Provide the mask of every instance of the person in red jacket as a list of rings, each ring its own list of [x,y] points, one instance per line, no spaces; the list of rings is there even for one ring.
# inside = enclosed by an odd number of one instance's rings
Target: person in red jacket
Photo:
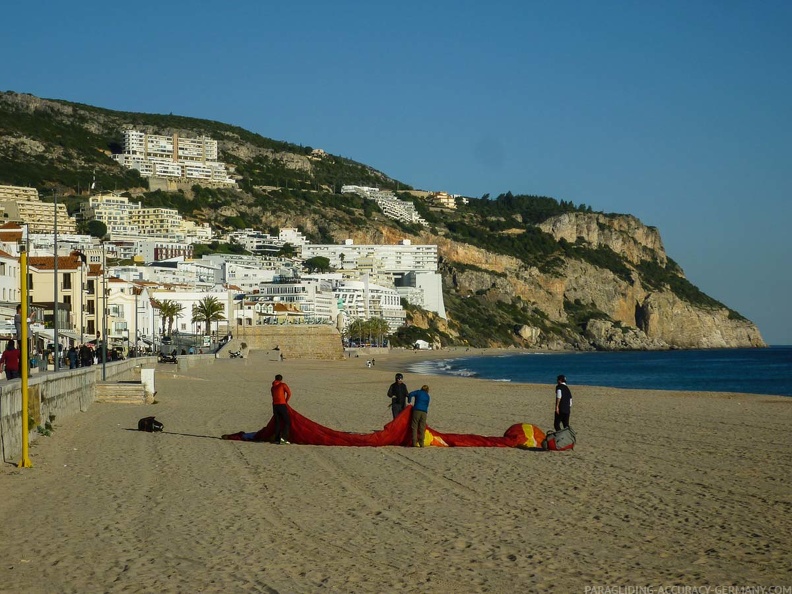
[[[283,381],[282,375],[278,374],[272,384],[271,389],[273,408],[273,414],[275,421],[275,430],[274,443],[279,444],[289,444],[290,430],[290,423],[289,410],[287,404],[291,397],[291,391],[287,384]]]
[[[20,363],[21,351],[15,348],[15,340],[9,340],[5,350],[0,357],[0,365],[4,369],[8,380],[19,378],[21,377],[20,370]]]

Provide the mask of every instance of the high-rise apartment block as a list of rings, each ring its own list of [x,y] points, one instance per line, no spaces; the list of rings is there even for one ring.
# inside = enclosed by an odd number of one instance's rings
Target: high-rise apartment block
[[[34,188],[11,186],[0,186],[0,212],[5,222],[15,222],[21,225],[27,225],[29,232],[34,233],[52,232],[56,225],[56,215],[58,231],[64,233],[76,233],[75,220],[69,216],[65,205],[61,203],[56,204],[43,202],[39,199],[38,191]]]
[[[124,133],[124,153],[112,155],[116,161],[125,167],[138,170],[142,176],[157,177],[178,178],[186,180],[203,180],[221,185],[236,186],[236,181],[229,176],[226,164],[218,160],[218,142],[208,137],[184,138],[176,134],[170,136],[149,134],[128,128]]]

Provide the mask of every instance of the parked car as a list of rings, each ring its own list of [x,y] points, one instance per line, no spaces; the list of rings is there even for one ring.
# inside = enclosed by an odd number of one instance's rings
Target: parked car
[[[173,344],[173,340],[172,337],[168,336],[163,336],[162,339],[161,344],[164,345],[171,345]]]

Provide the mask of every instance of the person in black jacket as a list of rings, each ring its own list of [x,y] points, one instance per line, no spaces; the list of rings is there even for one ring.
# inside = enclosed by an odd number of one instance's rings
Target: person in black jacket
[[[564,375],[559,375],[557,378],[555,405],[554,427],[556,431],[560,430],[562,425],[569,428],[569,423],[572,401],[572,395],[570,390],[566,383],[566,379]]]
[[[391,407],[393,418],[394,419],[403,411],[407,403],[408,390],[406,386],[403,382],[403,376],[400,372],[395,375],[395,382],[391,384],[386,395],[391,399]]]

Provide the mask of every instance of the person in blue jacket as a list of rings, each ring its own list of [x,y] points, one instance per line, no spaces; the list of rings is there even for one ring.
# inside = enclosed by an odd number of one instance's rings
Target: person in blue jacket
[[[421,389],[410,392],[407,399],[411,404],[414,399],[414,407],[412,413],[411,427],[412,431],[412,443],[413,447],[423,447],[427,416],[430,399],[428,385],[423,385]]]

